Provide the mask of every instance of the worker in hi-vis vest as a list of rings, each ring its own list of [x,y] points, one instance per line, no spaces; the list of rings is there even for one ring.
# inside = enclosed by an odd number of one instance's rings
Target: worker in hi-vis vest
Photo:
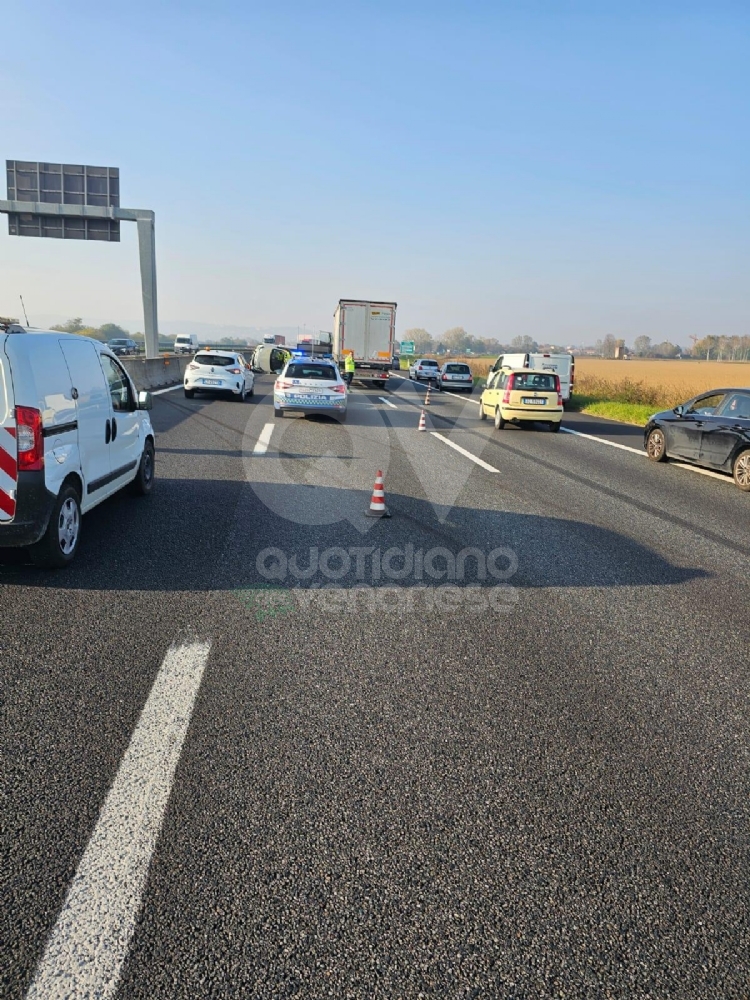
[[[345,354],[345,381],[350,387],[354,376],[355,366],[353,354],[350,352]]]

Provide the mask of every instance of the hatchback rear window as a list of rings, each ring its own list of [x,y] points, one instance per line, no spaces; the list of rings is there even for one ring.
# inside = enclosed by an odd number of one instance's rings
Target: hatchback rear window
[[[513,387],[517,390],[528,390],[550,392],[556,390],[556,376],[552,374],[528,373],[516,373],[514,377]]]
[[[336,371],[330,366],[326,365],[315,365],[298,363],[288,365],[285,375],[290,378],[337,381]]]
[[[468,365],[462,364],[446,364],[446,372],[453,374],[470,374],[470,369]]]
[[[200,353],[195,356],[194,362],[200,365],[206,366],[225,367],[236,366],[238,363],[236,357],[216,354]]]
[[[423,367],[438,367],[437,361],[428,359],[426,360],[422,360],[419,364]]]

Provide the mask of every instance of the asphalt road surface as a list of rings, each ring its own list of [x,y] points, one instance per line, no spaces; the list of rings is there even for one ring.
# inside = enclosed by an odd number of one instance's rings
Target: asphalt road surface
[[[151,498],[116,497],[88,514],[76,564],[54,575],[6,557],[0,567],[3,765],[0,992],[4,998],[549,998],[747,998],[750,984],[750,746],[747,625],[750,602],[750,499],[726,479],[650,462],[640,453],[640,432],[579,416],[565,416],[568,433],[495,428],[479,420],[476,399],[432,394],[425,434],[416,429],[425,391],[395,377],[387,393],[354,388],[347,423],[273,416],[267,376],[246,404],[165,392],[154,402],[158,482]],[[383,470],[390,519],[366,518],[377,470]]]

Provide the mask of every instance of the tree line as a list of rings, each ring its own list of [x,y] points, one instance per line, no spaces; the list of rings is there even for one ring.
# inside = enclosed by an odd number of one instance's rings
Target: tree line
[[[726,336],[710,335],[703,338],[691,337],[691,348],[684,348],[669,341],[654,343],[650,337],[642,335],[635,338],[632,349],[628,347],[623,339],[617,339],[611,334],[596,342],[595,352],[605,358],[628,356],[643,358],[678,358],[682,357],[709,360],[750,361],[750,336]]]
[[[443,354],[449,352],[453,354],[464,354],[489,355],[512,351],[525,353],[537,351],[539,344],[528,335],[515,337],[509,344],[503,344],[496,338],[481,338],[471,335],[462,327],[453,327],[438,337],[434,337],[422,328],[407,329],[401,336],[402,341],[414,341],[415,354]]]

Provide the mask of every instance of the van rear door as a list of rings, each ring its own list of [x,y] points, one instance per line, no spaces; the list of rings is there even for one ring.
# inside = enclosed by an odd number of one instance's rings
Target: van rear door
[[[111,411],[109,389],[94,344],[81,337],[79,341],[61,340],[61,347],[70,375],[77,412],[79,451],[84,484],[84,494],[81,505],[84,510],[109,492],[107,488],[111,480],[110,446],[111,432]]]
[[[0,341],[0,523],[10,521],[15,517],[17,478],[17,457],[16,430],[12,402],[12,386],[8,361],[4,351],[2,341]]]

